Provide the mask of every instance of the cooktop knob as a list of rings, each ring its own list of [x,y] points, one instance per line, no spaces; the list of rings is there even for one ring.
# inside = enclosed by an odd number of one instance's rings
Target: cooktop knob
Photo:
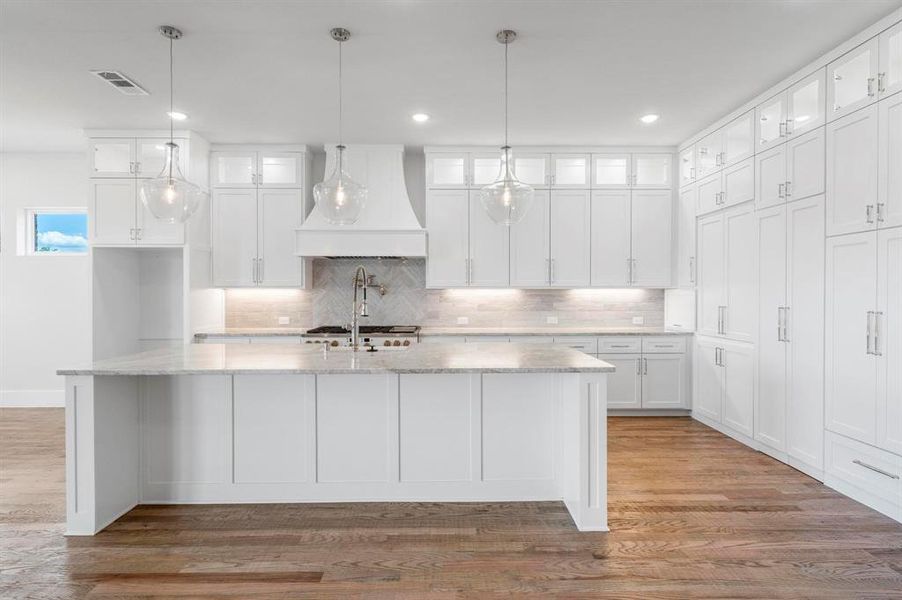
[[[383,346],[391,346],[391,341],[387,340],[386,340],[383,342]]]
[[[410,340],[404,340],[403,345],[404,346],[409,346],[410,344]]]

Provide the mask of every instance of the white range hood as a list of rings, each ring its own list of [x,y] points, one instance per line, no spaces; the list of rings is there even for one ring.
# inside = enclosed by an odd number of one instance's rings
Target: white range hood
[[[426,232],[420,225],[412,209],[407,192],[403,168],[403,145],[348,145],[345,152],[347,170],[353,179],[367,187],[367,198],[358,221],[351,225],[335,225],[328,222],[316,205],[296,234],[296,255],[307,257],[426,257]],[[326,176],[333,171],[335,158],[335,144],[326,146],[327,157],[325,170]]]

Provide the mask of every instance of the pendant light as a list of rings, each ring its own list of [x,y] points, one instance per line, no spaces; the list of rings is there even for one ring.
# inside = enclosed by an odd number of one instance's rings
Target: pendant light
[[[332,224],[347,225],[355,223],[358,219],[366,201],[367,191],[365,186],[353,180],[346,170],[345,147],[342,142],[342,44],[351,38],[350,32],[343,28],[333,28],[330,32],[331,38],[339,43],[338,75],[338,116],[339,144],[335,147],[334,169],[328,178],[314,186],[314,198],[325,219]]]
[[[496,181],[486,186],[481,189],[481,199],[484,207],[491,219],[497,223],[509,226],[518,222],[524,217],[532,203],[534,195],[534,191],[532,187],[519,181],[514,174],[510,149],[508,142],[508,47],[517,38],[517,33],[512,30],[502,30],[497,33],[496,38],[498,42],[504,45],[504,110],[505,114],[504,129],[504,145],[501,149],[501,162],[500,171]]]
[[[160,26],[159,33],[169,40],[170,108],[170,140],[165,145],[165,160],[163,169],[156,178],[142,182],[139,193],[142,202],[155,218],[168,223],[185,222],[197,209],[207,194],[197,186],[186,180],[179,167],[179,146],[174,143],[172,114],[176,114],[173,105],[173,41],[182,38],[182,31],[171,26]]]

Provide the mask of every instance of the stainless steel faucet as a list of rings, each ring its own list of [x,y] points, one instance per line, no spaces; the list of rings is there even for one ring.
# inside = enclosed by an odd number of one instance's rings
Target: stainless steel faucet
[[[358,351],[360,347],[359,342],[359,317],[368,317],[367,292],[368,277],[364,266],[358,266],[355,272],[353,283],[354,288],[353,299],[351,328],[351,347],[353,351]],[[358,290],[363,289],[362,296],[362,301],[358,304]]]

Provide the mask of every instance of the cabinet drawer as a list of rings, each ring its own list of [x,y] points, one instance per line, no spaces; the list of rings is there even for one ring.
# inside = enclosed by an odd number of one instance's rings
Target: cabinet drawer
[[[641,353],[641,337],[624,337],[600,338],[598,342],[598,354],[609,353]]]
[[[642,339],[642,352],[647,353],[684,353],[686,350],[686,341],[684,337],[669,336],[664,337],[647,337]]]
[[[588,337],[564,336],[559,337],[554,337],[553,342],[555,346],[572,348],[588,354],[595,355],[598,351],[598,346],[596,338]]]
[[[826,470],[827,474],[854,486],[871,495],[897,506],[902,506],[902,458],[896,455],[831,432],[827,432],[826,447]]]
[[[554,341],[554,337],[547,335],[519,335],[517,336],[511,336],[509,340],[513,343],[538,344],[552,344]]]
[[[480,335],[474,336],[466,336],[466,342],[471,343],[510,342],[510,338],[506,336]]]

